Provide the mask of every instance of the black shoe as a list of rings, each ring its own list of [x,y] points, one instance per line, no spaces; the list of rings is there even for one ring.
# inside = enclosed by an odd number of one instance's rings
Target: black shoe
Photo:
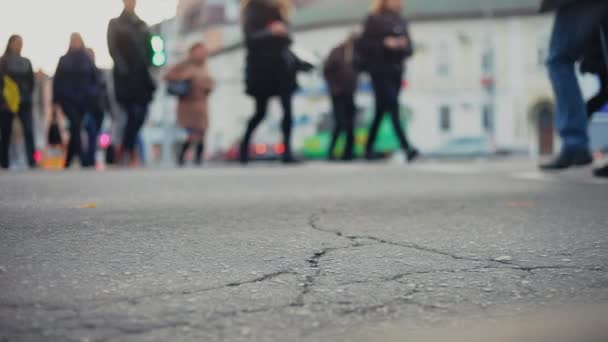
[[[371,152],[367,152],[364,157],[366,161],[378,161],[384,159],[384,155],[383,155],[379,153]]]
[[[281,160],[282,163],[288,165],[292,165],[299,164],[303,163],[303,161],[294,157],[291,155],[285,155]]]
[[[413,162],[417,159],[419,158],[420,154],[418,150],[414,148],[413,148],[409,150],[408,150],[406,155],[408,163],[412,163]]]
[[[567,169],[571,167],[587,166],[593,163],[593,158],[589,152],[562,152],[558,157],[552,161],[546,164],[540,166],[541,170],[548,171],[558,171]]]
[[[240,146],[239,153],[239,163],[242,165],[247,165],[249,162],[249,148],[248,144],[243,144]]]
[[[607,165],[603,167],[595,170],[594,171],[593,173],[595,177],[604,178],[608,178],[608,165]]]

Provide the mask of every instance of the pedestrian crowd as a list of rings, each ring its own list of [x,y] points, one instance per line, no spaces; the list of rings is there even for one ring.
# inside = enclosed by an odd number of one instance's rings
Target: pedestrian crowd
[[[364,158],[371,161],[380,157],[373,148],[384,116],[389,117],[406,160],[413,162],[420,154],[409,139],[401,121],[399,99],[406,70],[406,62],[415,52],[407,21],[403,15],[404,0],[374,0],[361,33],[351,35],[331,51],[323,66],[323,75],[327,83],[334,113],[334,127],[328,153],[330,160],[354,160],[356,110],[355,97],[360,73],[368,74],[374,91],[375,111],[364,152]],[[562,151],[554,160],[540,167],[544,170],[559,170],[592,164],[588,133],[589,118],[608,103],[608,2],[601,0],[542,0],[541,11],[556,11],[556,16],[547,64],[556,99],[557,115],[557,129],[562,139]],[[282,107],[282,162],[291,164],[299,162],[292,149],[293,112],[292,99],[298,87],[297,74],[315,68],[292,51],[293,37],[290,25],[291,0],[241,0],[242,27],[246,52],[245,69],[246,94],[253,98],[255,104],[254,113],[247,122],[238,150],[240,163],[247,164],[250,160],[250,146],[254,133],[267,115],[269,101],[277,97]],[[81,36],[75,32],[70,38],[69,49],[59,62],[53,81],[53,111],[48,134],[49,145],[66,146],[65,163],[67,169],[76,157],[84,168],[94,166],[97,143],[104,117],[110,106],[108,82],[96,66],[94,52],[87,48]],[[112,75],[113,96],[126,115],[127,120],[121,135],[120,144],[111,147],[116,164],[137,167],[142,163],[138,147],[139,133],[147,118],[149,106],[157,88],[156,81],[150,72],[152,60],[151,34],[147,24],[135,14],[136,0],[124,0],[124,10],[120,16],[110,21],[107,34],[109,51],[114,63]],[[178,165],[184,165],[189,151],[194,148],[195,164],[202,165],[207,131],[210,123],[208,103],[215,85],[206,61],[210,52],[204,43],[198,42],[192,45],[185,59],[168,69],[164,76],[168,93],[178,98],[177,123],[187,131],[187,138],[180,147],[177,159]],[[32,112],[32,94],[34,86],[34,75],[30,61],[21,55],[24,40],[16,34],[9,39],[5,53],[0,59],[0,129],[0,166],[9,168],[9,150],[13,118],[19,118],[23,127],[27,157],[30,167],[36,167]],[[585,104],[576,75],[578,62],[582,71],[597,74],[601,83],[601,91]],[[66,145],[59,126],[59,117],[65,117],[69,123],[69,136]],[[338,158],[336,150],[340,135],[345,135],[345,147]],[[597,176],[608,177],[608,166],[594,171]],[[82,130],[87,132],[88,139],[83,143]]]

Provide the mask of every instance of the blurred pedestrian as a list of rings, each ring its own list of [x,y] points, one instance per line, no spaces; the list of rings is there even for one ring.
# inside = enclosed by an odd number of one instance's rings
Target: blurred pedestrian
[[[406,19],[402,16],[403,0],[375,0],[372,5],[370,14],[365,21],[363,34],[358,44],[357,51],[365,62],[365,69],[371,77],[375,98],[375,115],[370,130],[365,155],[367,159],[375,159],[374,145],[381,122],[385,114],[389,114],[395,131],[402,148],[405,152],[407,160],[411,162],[417,158],[419,154],[418,150],[412,146],[408,140],[401,121],[399,99],[405,67],[404,62],[413,55],[414,50]]]
[[[23,40],[21,36],[17,35],[13,35],[9,39],[4,55],[0,59],[0,73],[8,76],[16,82],[19,88],[21,100],[18,116],[21,121],[25,139],[25,144],[28,164],[30,168],[36,168],[35,153],[36,146],[34,135],[34,123],[32,110],[33,102],[34,80],[34,74],[31,62],[26,58],[22,56]],[[3,143],[10,143],[10,136],[3,138]],[[11,123],[12,125],[12,116],[10,116]]]
[[[283,110],[282,130],[285,149],[281,159],[285,163],[291,163],[296,162],[292,154],[291,138],[293,121],[292,114],[292,98],[297,87],[296,76],[298,67],[290,50],[292,42],[289,26],[289,16],[292,5],[289,0],[242,0],[242,19],[247,53],[246,62],[246,92],[255,99],[255,113],[248,123],[240,148],[240,162],[246,164],[249,160],[249,147],[253,133],[266,116],[269,100],[277,95],[280,99]]]
[[[206,47],[203,43],[196,43],[190,49],[188,58],[170,69],[165,78],[170,82],[169,89],[173,86],[182,90],[174,90],[174,95],[179,96],[177,120],[179,125],[188,131],[188,138],[181,147],[178,159],[178,165],[183,166],[185,162],[185,157],[192,144],[195,145],[195,161],[196,165],[202,165],[204,154],[204,145],[209,124],[208,101],[209,96],[213,89],[214,83],[206,64],[208,53]]]
[[[20,104],[20,91],[16,82],[8,76],[0,72],[0,168],[7,169],[10,167],[10,159],[9,154],[13,123],[13,116],[18,113]]]
[[[574,0],[544,0],[541,6],[543,11],[557,10],[557,12],[551,38],[547,65],[557,104],[557,116],[556,125],[562,140],[562,149],[559,155],[551,162],[541,165],[541,169],[549,171],[563,170],[575,166],[583,166],[590,165],[593,161],[590,149],[588,131],[588,117],[587,110],[578,81],[575,70],[575,63],[583,57],[587,44],[591,41],[603,22],[608,19],[608,2],[601,0],[578,1]]]
[[[324,66],[324,76],[329,88],[332,101],[334,120],[334,127],[328,153],[330,161],[335,159],[335,148],[339,137],[343,132],[346,136],[346,145],[342,156],[342,160],[350,162],[353,158],[353,154],[355,138],[354,134],[356,109],[354,97],[358,82],[358,74],[354,64],[354,51],[356,35],[352,36],[332,50]]]
[[[86,156],[82,148],[81,136],[82,132],[83,120],[87,111],[92,105],[98,92],[98,72],[92,60],[87,52],[83,39],[78,33],[73,33],[70,38],[70,43],[68,52],[60,60],[53,81],[53,102],[55,106],[55,110],[61,108],[65,116],[69,121],[70,135],[65,163],[65,168],[69,168],[74,157],[79,157],[81,165],[86,167]]]
[[[604,42],[602,35],[606,38],[608,38],[608,22],[602,25],[605,26],[595,34],[593,39],[586,45],[584,54],[580,64],[580,69],[582,73],[589,73],[597,76],[600,83],[599,91],[592,98],[587,101],[587,114],[590,119],[608,103],[608,56],[604,56],[604,49],[608,49],[608,46],[605,46],[606,42]]]
[[[136,144],[139,133],[144,124],[147,117],[149,105],[152,100],[156,86],[149,69],[152,63],[151,35],[146,23],[135,14],[136,0],[123,0],[124,10],[120,16],[110,21],[108,29],[108,40],[109,50],[114,62],[113,76],[116,99],[127,114],[127,122],[124,130],[123,145],[118,154],[119,161],[122,161],[123,152],[127,154],[131,167],[140,165],[136,148]]]
[[[91,102],[84,120],[84,127],[86,130],[88,139],[85,155],[85,165],[88,167],[94,167],[96,163],[97,142],[102,127],[105,114],[109,109],[110,107],[106,78],[101,70],[96,67],[97,79],[98,84],[95,88],[96,92],[91,100]],[[96,59],[94,50],[88,48],[87,52],[94,64]]]

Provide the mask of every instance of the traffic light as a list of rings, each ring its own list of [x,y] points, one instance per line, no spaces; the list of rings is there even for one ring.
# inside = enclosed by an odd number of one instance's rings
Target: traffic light
[[[159,35],[153,35],[150,42],[153,54],[152,59],[152,64],[156,67],[160,67],[165,65],[167,58],[165,50],[165,43],[163,38]]]

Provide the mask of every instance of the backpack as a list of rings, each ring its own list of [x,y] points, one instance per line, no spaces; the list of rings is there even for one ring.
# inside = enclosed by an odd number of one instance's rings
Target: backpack
[[[12,78],[8,76],[3,76],[1,84],[2,85],[1,89],[2,102],[6,103],[6,106],[10,112],[14,114],[18,113],[21,102],[20,90],[16,82]]]

